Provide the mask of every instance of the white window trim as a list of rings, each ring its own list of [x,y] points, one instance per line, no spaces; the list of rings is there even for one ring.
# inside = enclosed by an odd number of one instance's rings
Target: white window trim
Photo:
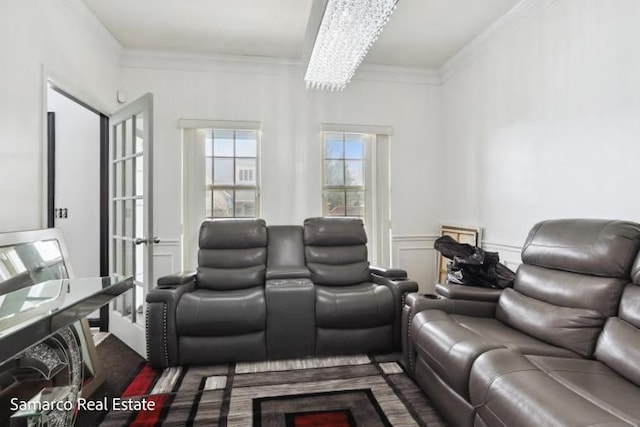
[[[323,148],[321,161],[324,162],[324,133],[329,132],[370,134],[374,136],[373,141],[368,141],[365,145],[365,190],[366,210],[365,215],[366,220],[365,225],[368,238],[369,261],[374,265],[391,266],[391,227],[390,196],[391,189],[390,180],[390,137],[393,133],[393,128],[389,126],[334,124],[320,124],[321,131],[320,136]],[[324,163],[322,169],[322,178],[321,195],[323,199],[324,183]]]
[[[181,234],[182,255],[181,266],[183,271],[194,269],[197,265],[198,235],[200,226],[205,217],[206,192],[205,175],[205,134],[210,129],[257,130],[257,153],[256,186],[257,190],[256,209],[256,217],[259,218],[261,214],[261,164],[262,160],[260,122],[252,122],[205,120],[192,120],[180,119],[178,123],[181,130],[181,175],[182,179]]]
[[[261,122],[249,121],[216,120],[186,119],[178,119],[178,128],[183,129],[218,129],[241,130],[248,130],[261,131]]]

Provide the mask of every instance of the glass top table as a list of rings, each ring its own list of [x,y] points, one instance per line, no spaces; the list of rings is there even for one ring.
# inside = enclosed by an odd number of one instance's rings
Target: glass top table
[[[49,280],[6,292],[0,291],[0,366],[19,355],[26,349],[40,342],[60,330],[73,324],[106,304],[119,295],[133,288],[133,278],[114,275],[109,277],[64,279]]]

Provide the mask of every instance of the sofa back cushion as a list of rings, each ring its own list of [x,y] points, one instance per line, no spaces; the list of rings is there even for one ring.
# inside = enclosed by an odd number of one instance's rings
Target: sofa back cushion
[[[349,285],[370,281],[369,263],[367,259],[367,239],[362,220],[353,218],[309,218],[304,221],[304,233],[305,255],[306,264],[311,273],[311,280],[316,284],[340,286]]]
[[[300,266],[305,266],[303,234],[303,228],[299,226],[278,225],[278,226],[268,226],[268,249],[267,264],[269,268]]]
[[[599,338],[595,355],[597,359],[603,362],[628,380],[640,386],[640,254],[636,259],[631,274],[633,281],[625,290],[622,296],[618,317],[609,318]]]
[[[624,221],[589,219],[560,219],[540,222],[533,227],[526,240],[522,250],[522,263],[558,270],[568,271],[582,274],[616,278],[627,279],[640,244],[640,224]]]
[[[539,339],[573,351],[585,357],[593,356],[599,334],[607,318],[617,314],[623,290],[629,281],[631,269],[640,244],[640,225],[621,221],[593,220],[550,220],[535,225],[529,234],[522,252],[523,263],[518,270],[513,289],[503,293],[499,302],[496,316],[502,321]]]
[[[606,319],[603,315],[593,310],[580,308],[564,307],[544,302],[521,294],[510,288],[506,288],[501,295],[496,312],[496,317],[503,322],[527,334],[535,337],[545,342],[573,351],[584,357],[589,357],[593,354],[597,340]]]
[[[210,220],[203,222],[200,229],[197,277],[197,283],[199,288],[215,290],[223,290],[242,289],[260,285],[264,285],[267,255],[267,228],[264,220],[260,219],[250,220]]]

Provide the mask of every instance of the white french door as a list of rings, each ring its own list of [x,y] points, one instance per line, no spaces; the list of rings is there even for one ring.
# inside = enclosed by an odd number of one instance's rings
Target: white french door
[[[152,164],[153,114],[153,95],[148,93],[110,116],[110,198],[111,202],[110,211],[110,272],[134,277],[135,288],[121,296],[110,305],[109,322],[109,330],[121,340],[145,358],[146,356],[145,317],[145,300],[152,276],[153,268],[153,244],[160,242],[153,236],[152,209]]]

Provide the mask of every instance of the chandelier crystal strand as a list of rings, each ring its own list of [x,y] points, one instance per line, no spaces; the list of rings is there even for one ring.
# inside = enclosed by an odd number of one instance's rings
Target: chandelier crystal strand
[[[350,81],[356,70],[379,35],[395,9],[398,0],[328,0],[324,14],[316,39],[304,80],[308,89],[315,89],[336,91],[343,90]]]

